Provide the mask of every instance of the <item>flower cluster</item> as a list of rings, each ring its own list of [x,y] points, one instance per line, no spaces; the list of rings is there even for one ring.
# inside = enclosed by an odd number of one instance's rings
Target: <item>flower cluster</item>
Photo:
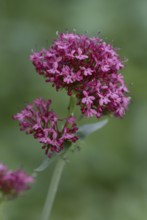
[[[51,100],[44,100],[41,98],[37,98],[39,99],[34,100],[32,105],[28,104],[25,109],[24,109],[19,113],[17,113],[14,117],[14,119],[19,121],[20,127],[20,129],[26,131],[27,134],[33,134],[34,138],[38,139],[39,142],[43,144],[42,149],[46,150],[45,151],[45,154],[49,157],[51,157],[53,153],[59,153],[63,148],[64,150],[64,146],[68,141],[69,143],[76,142],[78,138],[76,135],[76,132],[78,129],[75,123],[75,117],[71,116],[65,119],[58,119],[57,115],[51,110],[50,111]],[[65,121],[63,127],[59,129],[60,123],[60,122]]]
[[[80,35],[73,33],[63,33],[59,35],[59,36],[48,50],[43,49],[39,52],[35,52],[31,55],[31,59],[35,67],[37,72],[45,77],[46,81],[52,83],[52,85],[56,87],[57,91],[61,88],[67,89],[68,95],[76,94],[77,100],[77,105],[80,105],[81,111],[84,115],[88,117],[95,116],[98,118],[104,115],[109,113],[113,113],[117,117],[123,117],[129,103],[130,98],[127,96],[128,90],[124,83],[123,77],[118,71],[124,67],[117,53],[111,45],[106,43],[100,38],[90,38],[85,35]]]
[[[9,199],[17,197],[19,195],[24,191],[28,189],[29,189],[29,183],[33,183],[34,181],[33,177],[32,176],[28,176],[23,170],[18,170],[14,171],[8,170],[8,169],[5,165],[0,163],[0,199]]]

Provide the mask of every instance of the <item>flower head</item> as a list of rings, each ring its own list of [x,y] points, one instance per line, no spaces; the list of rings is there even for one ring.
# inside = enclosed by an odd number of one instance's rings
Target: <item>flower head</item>
[[[118,71],[124,67],[117,53],[113,47],[105,42],[99,38],[90,38],[85,35],[80,35],[73,33],[61,33],[58,37],[54,42],[52,46],[47,50],[43,48],[40,52],[36,52],[31,55],[31,59],[36,69],[39,74],[44,76],[47,82],[49,82],[56,87],[57,91],[61,88],[67,89],[68,95],[76,94],[77,98],[77,105],[80,105],[81,111],[85,116],[89,117],[93,116],[100,117],[105,114],[112,113],[118,117],[122,117],[125,113],[130,99],[127,95],[128,91],[124,83],[123,77]]]
[[[0,194],[2,198],[7,199],[16,197],[26,190],[29,189],[29,184],[34,182],[34,180],[32,176],[28,176],[23,170],[17,170],[13,171],[9,170],[8,169],[5,165],[1,164],[0,165]]]
[[[33,105],[27,105],[25,109],[24,109],[19,113],[17,113],[14,117],[14,119],[19,121],[20,129],[26,131],[27,134],[33,134],[34,138],[39,140],[38,141],[43,144],[41,148],[45,150],[45,154],[51,157],[53,153],[57,153],[61,151],[64,147],[65,142],[76,142],[78,138],[76,135],[76,132],[78,129],[75,123],[75,117],[71,116],[65,119],[58,119],[57,115],[51,110],[50,111],[51,100],[44,100],[41,98],[37,98],[39,99],[34,100],[32,104]],[[59,124],[63,121],[65,121],[62,129],[59,129]]]

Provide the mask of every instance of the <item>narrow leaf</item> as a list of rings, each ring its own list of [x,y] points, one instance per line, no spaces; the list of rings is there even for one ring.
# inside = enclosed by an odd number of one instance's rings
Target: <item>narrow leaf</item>
[[[79,127],[77,134],[78,135],[80,139],[84,139],[85,138],[89,135],[100,129],[108,123],[108,119],[106,119],[99,122],[90,124],[88,124],[84,125]]]
[[[36,172],[40,172],[46,169],[54,160],[51,160],[54,158],[49,158],[46,156],[39,167],[34,170]]]
[[[52,162],[53,162],[67,151],[71,145],[71,143],[70,142],[66,142],[64,145],[64,149],[59,153],[54,153],[56,152],[52,153],[52,158],[50,158],[47,156],[45,157],[40,166],[35,169],[34,171],[36,172],[40,172],[45,170],[48,166],[52,164]]]

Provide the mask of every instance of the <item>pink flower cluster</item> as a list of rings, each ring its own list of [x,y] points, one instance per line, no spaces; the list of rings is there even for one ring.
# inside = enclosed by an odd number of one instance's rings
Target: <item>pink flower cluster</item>
[[[8,170],[8,168],[4,165],[1,162],[0,164],[0,199],[7,199],[16,197],[21,194],[21,193],[29,188],[29,183],[33,183],[34,181],[33,177],[32,176],[28,176],[23,170],[18,170],[14,171]]]
[[[49,157],[51,157],[53,153],[57,152],[58,153],[64,148],[64,144],[68,142],[70,143],[75,142],[76,142],[78,138],[75,133],[78,129],[75,123],[75,117],[71,116],[65,119],[58,119],[57,115],[51,110],[50,111],[51,100],[44,100],[41,98],[37,98],[39,99],[34,100],[32,105],[28,104],[25,109],[24,109],[19,113],[17,113],[14,117],[14,119],[19,121],[20,129],[26,131],[27,134],[33,134],[34,138],[38,139],[39,142],[43,144],[42,149],[46,150],[45,151],[45,154]],[[59,125],[63,120],[64,122],[65,120],[64,125],[61,129],[59,129]]]
[[[39,52],[35,52],[31,55],[31,59],[36,69],[39,74],[44,76],[47,82],[53,83],[51,84],[56,87],[57,91],[61,88],[65,88],[69,95],[76,94],[77,98],[77,105],[80,105],[81,111],[85,116],[90,117],[95,116],[98,118],[105,114],[112,113],[117,117],[123,117],[129,103],[130,98],[127,96],[128,90],[124,83],[123,77],[118,71],[124,67],[118,55],[114,49],[110,44],[105,43],[102,39],[93,37],[94,38],[90,38],[85,35],[80,35],[73,33],[63,33],[59,35],[59,36],[48,50],[43,49]]]

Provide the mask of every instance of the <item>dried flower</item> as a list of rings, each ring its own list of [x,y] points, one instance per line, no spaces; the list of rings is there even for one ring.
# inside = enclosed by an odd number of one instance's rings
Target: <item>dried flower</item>
[[[29,183],[33,183],[34,181],[33,177],[32,176],[28,176],[23,170],[18,170],[14,171],[8,170],[8,169],[4,164],[0,164],[0,194],[1,198],[0,199],[10,199],[19,196],[23,192],[28,189],[29,189]]]
[[[57,152],[57,153],[64,149],[64,144],[67,142],[76,142],[78,138],[76,135],[76,132],[78,129],[75,123],[75,117],[71,116],[65,119],[58,119],[57,115],[51,110],[50,111],[51,100],[44,100],[41,98],[37,98],[39,99],[34,100],[32,105],[27,105],[25,109],[24,109],[19,113],[17,113],[14,117],[14,119],[19,121],[20,129],[26,131],[27,134],[33,134],[34,138],[39,140],[38,141],[43,144],[42,149],[46,150],[45,151],[45,154],[51,157],[53,153]],[[59,130],[59,126],[60,125],[58,124],[65,120],[63,128]]]
[[[117,117],[123,117],[129,103],[130,98],[126,96],[128,90],[124,83],[123,77],[118,71],[124,67],[117,53],[111,45],[106,43],[100,38],[90,38],[85,35],[80,35],[73,33],[62,33],[48,50],[43,49],[39,52],[35,52],[31,55],[31,59],[36,69],[39,74],[44,76],[47,82],[53,83],[51,84],[56,87],[57,91],[61,88],[67,89],[68,95],[76,94],[77,98],[77,105],[80,105],[83,114],[88,117],[96,116],[98,118],[106,114],[113,113]]]

